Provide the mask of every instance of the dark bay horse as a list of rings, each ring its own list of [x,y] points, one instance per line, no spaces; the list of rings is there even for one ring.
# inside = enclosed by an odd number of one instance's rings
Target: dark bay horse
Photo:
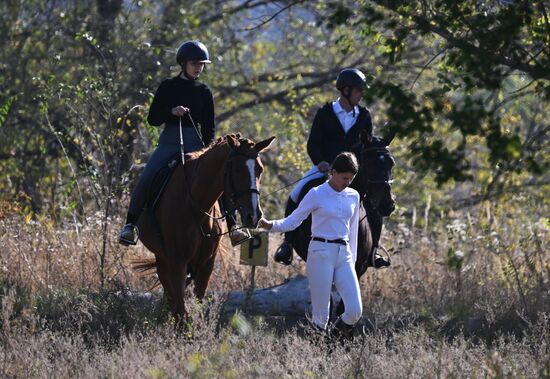
[[[359,171],[350,186],[359,192],[361,201],[359,229],[358,234],[357,257],[355,268],[358,279],[366,272],[367,268],[373,266],[372,255],[374,251],[373,247],[377,247],[382,228],[383,217],[389,216],[395,207],[394,197],[391,186],[392,180],[392,172],[395,162],[388,147],[394,137],[384,138],[374,137],[370,139],[364,133],[361,137],[361,142],[354,151],[359,161]],[[308,248],[311,238],[311,215],[292,233],[292,247],[303,260],[307,260]],[[303,189],[299,197],[300,201],[311,188],[323,183],[327,179],[321,178],[312,180]]]
[[[223,232],[221,222],[221,211],[217,201],[223,193],[232,205],[240,214],[243,227],[254,228],[262,215],[259,200],[260,178],[263,168],[259,153],[270,145],[275,136],[256,143],[237,135],[226,135],[202,150],[186,155],[185,165],[179,165],[175,170],[153,212],[143,212],[138,224],[141,242],[154,254],[156,258],[137,261],[133,268],[144,271],[155,269],[171,310],[176,318],[176,325],[180,326],[188,315],[184,303],[184,293],[187,283],[188,272],[194,282],[194,292],[197,298],[202,299],[206,292]]]

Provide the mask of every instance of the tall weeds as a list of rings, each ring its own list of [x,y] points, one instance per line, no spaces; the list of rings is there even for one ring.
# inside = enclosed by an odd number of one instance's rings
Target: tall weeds
[[[176,335],[159,287],[148,293],[156,278],[140,276],[130,269],[131,259],[150,255],[141,245],[131,249],[118,247],[114,238],[108,241],[112,256],[105,270],[106,285],[101,289],[98,260],[94,247],[103,232],[92,219],[76,230],[71,224],[57,225],[45,218],[34,221],[15,216],[0,220],[0,289],[1,305],[0,377],[349,377],[548,377],[550,373],[549,295],[548,221],[534,212],[527,214],[516,204],[509,203],[454,213],[424,215],[431,227],[416,228],[405,213],[393,215],[385,227],[382,243],[393,255],[392,269],[367,272],[361,281],[365,314],[377,324],[376,332],[356,339],[354,343],[345,347],[327,343],[323,338],[299,327],[289,327],[268,317],[249,314],[222,316],[224,295],[233,290],[245,290],[249,283],[249,268],[238,265],[238,249],[233,249],[224,241],[224,252],[217,261],[208,298],[203,303],[193,302],[190,290],[188,302],[193,321],[188,335]],[[256,282],[259,287],[275,285],[304,270],[304,263],[296,260],[291,267],[283,268],[272,263],[256,271]],[[278,236],[272,236],[271,251],[278,243]]]

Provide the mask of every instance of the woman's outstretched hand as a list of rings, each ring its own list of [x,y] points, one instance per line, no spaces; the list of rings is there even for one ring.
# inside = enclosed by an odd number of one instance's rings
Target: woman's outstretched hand
[[[265,219],[266,218],[261,218],[258,222],[258,228],[262,229],[271,230],[271,229],[273,225],[274,224],[270,221]]]

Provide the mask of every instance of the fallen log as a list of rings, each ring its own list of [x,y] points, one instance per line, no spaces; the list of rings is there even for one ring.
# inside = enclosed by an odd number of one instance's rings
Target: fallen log
[[[308,281],[306,277],[302,275],[298,275],[281,284],[272,287],[255,289],[252,291],[233,291],[229,293],[226,301],[223,307],[223,312],[227,314],[234,314],[237,310],[249,315],[276,316],[287,316],[305,317],[306,312],[310,312],[310,294]]]

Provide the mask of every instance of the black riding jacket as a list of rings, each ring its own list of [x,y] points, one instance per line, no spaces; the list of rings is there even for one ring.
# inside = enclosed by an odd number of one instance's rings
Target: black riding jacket
[[[215,122],[214,103],[212,93],[209,87],[202,83],[194,80],[185,80],[178,76],[163,81],[158,88],[155,95],[149,111],[148,120],[149,124],[156,126],[160,126],[164,123],[166,126],[179,125],[179,118],[171,113],[172,108],[176,107],[181,105],[190,109],[191,116],[197,128],[199,128],[204,144],[207,145],[214,139],[215,131]],[[181,118],[183,127],[193,127],[189,117],[186,115]]]
[[[328,102],[320,109],[319,109],[314,119],[307,144],[307,151],[314,165],[318,165],[322,160],[331,163],[338,154],[345,151],[351,151],[353,146],[360,142],[359,133],[363,130],[371,134],[373,128],[370,113],[365,107],[359,106],[359,114],[356,122],[346,134],[338,118],[333,110],[332,103]]]

